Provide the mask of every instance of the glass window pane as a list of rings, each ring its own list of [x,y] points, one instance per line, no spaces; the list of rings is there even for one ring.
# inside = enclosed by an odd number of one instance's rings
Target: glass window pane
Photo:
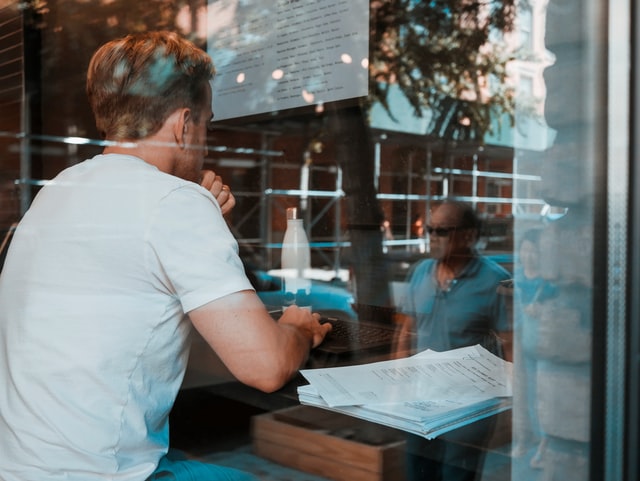
[[[207,119],[192,117],[193,105],[176,100],[178,88],[166,92],[157,109],[168,115],[188,109],[184,133],[199,125],[202,145],[187,159],[178,128],[161,140],[181,160],[202,157],[203,169],[215,171],[233,191],[235,207],[215,224],[238,241],[224,255],[238,268],[223,281],[234,294],[251,285],[273,318],[292,300],[284,292],[292,277],[303,275],[304,303],[323,316],[394,331],[395,338],[376,350],[347,354],[315,350],[301,368],[325,368],[406,357],[424,351],[446,351],[478,345],[509,363],[512,394],[505,396],[507,409],[434,437],[401,428],[390,432],[369,418],[357,433],[399,442],[395,460],[383,479],[462,480],[481,472],[483,480],[587,480],[601,445],[592,439],[594,426],[604,422],[592,404],[604,387],[592,369],[604,352],[593,333],[606,330],[607,263],[598,252],[613,247],[606,228],[608,148],[607,125],[607,19],[609,5],[595,0],[390,1],[340,0],[150,0],[145,2],[61,0],[0,2],[0,264],[14,265],[0,276],[0,300],[11,300],[11,309],[0,306],[0,332],[7,333],[7,360],[0,361],[0,380],[23,379],[13,370],[40,341],[44,359],[64,359],[70,345],[104,349],[84,326],[69,330],[70,343],[51,331],[45,344],[34,329],[24,339],[26,350],[17,349],[18,327],[52,315],[37,297],[60,305],[59,316],[73,318],[78,309],[109,305],[116,319],[131,306],[125,302],[105,303],[104,291],[119,290],[119,275],[132,280],[131,263],[113,271],[118,254],[126,255],[128,243],[117,240],[86,252],[87,264],[75,264],[61,253],[86,240],[97,216],[111,210],[98,208],[84,220],[51,237],[27,235],[57,222],[61,212],[41,206],[33,209],[42,220],[26,226],[14,254],[7,255],[18,225],[38,194],[60,188],[60,172],[76,172],[106,148],[140,154],[141,138],[101,134],[86,96],[87,69],[94,52],[105,42],[128,34],[159,30],[175,32],[212,57],[217,70],[206,106]],[[239,383],[201,335],[196,332],[173,414],[172,441],[191,455],[215,458],[221,441],[189,424],[189,411],[211,420],[203,407],[212,401],[238,416],[238,445],[251,443],[248,418],[301,405],[296,388],[307,381],[299,374],[273,394]],[[192,241],[202,224],[177,215],[175,230],[162,223],[163,243],[134,259],[157,264],[154,274],[141,280],[176,302],[171,320],[181,327],[182,310],[196,311],[190,292],[180,292],[187,268],[161,262]],[[295,207],[309,241],[310,267],[300,270],[282,268],[288,210]],[[113,117],[123,124],[146,111],[153,85],[164,85],[159,74],[128,98],[141,108]],[[47,375],[34,368],[30,375],[52,392],[75,379],[73,372],[82,362],[69,362],[72,371]],[[85,280],[82,265],[92,265],[91,282],[40,281],[53,278],[51,265]],[[315,417],[279,413],[298,427],[313,425]],[[0,433],[31,428],[2,421],[4,405],[0,398]],[[176,394],[167,379],[157,382],[165,391],[167,412]],[[200,285],[218,286],[220,269],[211,268]],[[431,409],[444,399],[420,399],[410,408]],[[10,384],[12,396],[27,396],[19,381]],[[53,403],[40,402],[32,410],[42,416]],[[293,468],[313,472],[318,463],[308,461]],[[330,410],[322,410],[319,423],[333,423]],[[186,179],[180,165],[164,172]],[[0,454],[0,471],[14,463]],[[341,424],[341,436],[359,438]],[[221,354],[236,357],[208,338]],[[77,409],[91,412],[77,395]],[[253,337],[237,334],[241,344]],[[84,301],[64,303],[65,296]],[[282,359],[271,351],[268,360]]]

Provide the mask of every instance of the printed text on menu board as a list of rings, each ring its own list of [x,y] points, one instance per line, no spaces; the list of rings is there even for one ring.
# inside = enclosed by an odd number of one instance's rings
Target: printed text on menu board
[[[215,119],[221,120],[358,97],[367,95],[368,18],[369,2],[364,0],[244,0],[215,0],[208,3],[208,50],[215,63],[217,72],[213,85]]]

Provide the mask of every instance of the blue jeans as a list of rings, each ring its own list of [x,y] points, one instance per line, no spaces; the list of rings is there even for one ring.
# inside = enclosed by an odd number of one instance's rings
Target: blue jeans
[[[250,474],[233,468],[226,467],[189,460],[174,460],[164,456],[153,474],[146,481],[257,481],[257,478]]]

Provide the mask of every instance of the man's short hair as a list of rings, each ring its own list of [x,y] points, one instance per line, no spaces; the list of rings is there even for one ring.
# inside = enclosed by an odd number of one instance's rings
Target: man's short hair
[[[192,43],[173,32],[160,31],[134,34],[106,43],[95,52],[88,68],[86,89],[89,101],[95,117],[97,128],[104,137],[111,140],[133,140],[145,138],[158,132],[165,121],[175,110],[186,107],[191,109],[197,122],[207,98],[206,84],[213,78],[215,71],[211,58]]]
[[[470,203],[451,199],[447,199],[443,201],[441,205],[449,205],[455,208],[459,215],[459,222],[458,226],[459,228],[476,230],[479,234],[482,226],[481,221],[474,208]]]

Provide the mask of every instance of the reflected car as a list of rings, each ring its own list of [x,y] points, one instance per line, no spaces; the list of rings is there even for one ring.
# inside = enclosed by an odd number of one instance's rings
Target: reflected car
[[[312,279],[310,297],[313,312],[319,312],[325,316],[338,317],[348,319],[356,319],[357,315],[354,309],[354,295],[345,287],[329,282]],[[245,270],[249,279],[263,303],[270,309],[279,309],[285,304],[282,278],[257,268],[245,264]]]

